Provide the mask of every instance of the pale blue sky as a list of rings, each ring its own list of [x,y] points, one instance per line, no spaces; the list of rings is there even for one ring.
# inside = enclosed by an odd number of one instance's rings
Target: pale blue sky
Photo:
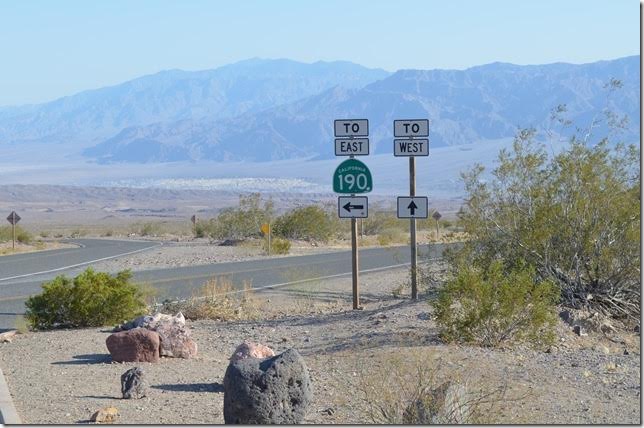
[[[288,58],[305,62],[343,60],[394,71],[403,68],[461,68],[497,61],[525,64],[538,64],[560,61],[580,63],[638,54],[640,49],[639,1],[635,0],[388,0],[318,0],[160,1],[3,0],[0,5],[0,106],[46,101],[85,90],[118,83],[143,75],[174,68],[189,70],[206,69],[253,57]]]

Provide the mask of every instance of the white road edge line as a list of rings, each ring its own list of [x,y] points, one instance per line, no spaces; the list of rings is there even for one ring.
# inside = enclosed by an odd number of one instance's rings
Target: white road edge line
[[[0,278],[0,282],[15,279],[22,278],[55,272],[69,269],[93,263],[107,260],[129,255],[149,250],[164,245],[161,243],[157,243],[156,245],[124,253],[112,256],[97,259],[85,262],[54,269],[38,272],[26,274],[10,277],[4,278]]]

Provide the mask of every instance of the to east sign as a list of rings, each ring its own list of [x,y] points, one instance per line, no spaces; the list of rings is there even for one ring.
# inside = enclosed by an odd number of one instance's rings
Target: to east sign
[[[397,197],[397,218],[428,218],[428,197],[417,197]]]
[[[362,156],[369,155],[369,138],[356,138],[354,139],[335,139],[335,155],[338,156]]]
[[[369,134],[368,123],[368,119],[356,119],[352,120],[334,120],[334,133],[335,137],[367,137]]]
[[[336,169],[333,175],[333,189],[335,193],[352,194],[367,193],[372,191],[373,186],[371,173],[365,164],[356,159],[347,159],[340,164]]]
[[[428,137],[429,133],[429,120],[425,119],[420,119],[418,120],[394,120],[394,137]]]
[[[394,155],[397,156],[409,157],[416,156],[429,156],[429,139],[394,139]]]
[[[368,218],[368,198],[365,196],[350,197],[344,196],[340,196],[338,199],[338,214],[340,218]]]

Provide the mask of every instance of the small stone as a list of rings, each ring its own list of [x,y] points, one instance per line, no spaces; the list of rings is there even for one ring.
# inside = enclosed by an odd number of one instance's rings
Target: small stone
[[[106,423],[110,424],[116,422],[118,415],[118,409],[114,407],[105,407],[95,412],[90,419],[91,422],[102,423]]]
[[[585,331],[580,325],[575,325],[573,328],[573,332],[579,336],[586,336],[588,335]]]
[[[628,355],[630,354],[628,350],[625,348],[623,352],[623,355]]]
[[[288,338],[284,337],[282,337],[281,341],[284,342],[288,342]]]
[[[121,377],[121,385],[122,395],[124,399],[139,399],[146,396],[146,389],[145,378],[143,370],[137,366],[123,373]]]
[[[634,328],[634,332],[636,333],[640,333],[640,325],[636,325]]]
[[[564,310],[559,313],[559,317],[566,323],[572,323],[572,316],[570,311],[568,310]]]
[[[334,409],[329,407],[321,411],[321,413],[325,414],[329,416],[332,416],[335,412],[335,410]]]
[[[229,360],[231,363],[237,361],[248,358],[266,358],[275,356],[275,352],[269,347],[262,344],[255,343],[251,342],[242,342],[235,350]]]

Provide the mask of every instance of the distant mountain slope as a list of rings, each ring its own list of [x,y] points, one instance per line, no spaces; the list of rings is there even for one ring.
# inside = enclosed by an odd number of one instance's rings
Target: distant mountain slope
[[[353,88],[358,88],[389,75],[385,70],[370,69],[348,62],[319,62],[307,64],[284,59],[276,60],[251,59],[211,70],[191,72],[176,70],[166,71],[132,80],[119,85],[84,92],[39,105],[0,108],[0,144],[33,143],[43,143],[50,144],[74,142],[77,147],[90,146],[111,136],[128,127],[143,126],[153,123],[170,121],[207,119],[213,121],[250,112],[257,112],[319,93],[337,85]]]
[[[529,66],[495,63],[463,70],[403,70],[359,89],[332,88],[304,99],[255,113],[250,111],[235,117],[217,120],[212,117],[196,120],[190,119],[129,128],[85,151],[85,155],[103,162],[143,162],[189,160],[246,160],[263,161],[301,157],[329,158],[333,156],[332,120],[338,118],[369,118],[373,153],[386,153],[392,150],[392,121],[401,118],[430,118],[430,144],[435,147],[470,143],[484,140],[512,137],[518,126],[549,127],[550,110],[560,104],[567,104],[570,118],[579,126],[585,126],[606,106],[607,92],[603,86],[612,78],[621,79],[624,87],[609,100],[610,108],[620,115],[627,114],[631,121],[629,130],[623,137],[630,141],[639,141],[639,55],[615,60],[578,65],[561,63]]]

